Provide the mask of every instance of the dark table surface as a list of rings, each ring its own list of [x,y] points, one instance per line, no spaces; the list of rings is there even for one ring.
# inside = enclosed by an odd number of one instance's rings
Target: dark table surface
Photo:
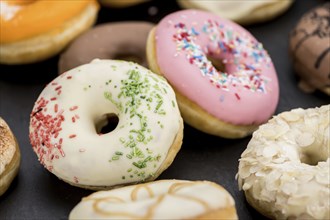
[[[0,219],[67,219],[71,209],[79,202],[82,197],[89,195],[92,191],[76,188],[60,180],[41,166],[30,144],[28,136],[29,116],[35,101],[47,83],[57,76],[57,69],[58,55],[46,61],[30,65],[14,66],[0,65],[0,116],[4,118],[10,126],[17,138],[20,146],[22,156],[20,169],[19,173],[6,193],[0,199]],[[242,192],[238,190],[238,186],[235,178],[238,168],[238,159],[246,147],[251,137],[234,140],[230,140],[204,134],[185,124],[183,145],[174,162],[158,179],[210,180],[220,184],[226,188],[235,199],[237,211],[240,219],[261,219],[264,218],[248,205]],[[289,33],[303,14],[311,8],[325,2],[321,0],[297,0],[288,11],[281,16],[269,22],[245,27],[263,44],[272,58],[277,71],[280,83],[280,100],[276,112],[277,113],[299,107],[305,108],[318,106],[330,103],[329,98],[320,92],[316,92],[312,94],[305,94],[297,88],[297,80],[292,69],[292,64],[288,52],[288,41]],[[121,9],[101,8],[97,23],[130,20],[143,20],[156,22],[169,13],[180,9],[174,0],[160,1],[150,1],[137,6]]]

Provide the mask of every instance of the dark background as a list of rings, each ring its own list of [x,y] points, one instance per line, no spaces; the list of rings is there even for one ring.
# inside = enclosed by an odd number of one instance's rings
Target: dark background
[[[29,116],[35,101],[47,83],[57,76],[57,68],[58,56],[45,61],[31,65],[13,66],[0,65],[0,116],[4,118],[11,127],[19,142],[22,156],[20,171],[9,189],[0,199],[0,219],[67,219],[70,210],[85,196],[89,195],[92,191],[76,188],[60,180],[41,166],[29,142],[28,134]],[[246,203],[243,193],[239,191],[235,175],[237,173],[238,161],[251,137],[234,140],[230,140],[204,134],[185,124],[183,145],[174,162],[158,179],[171,179],[204,180],[213,181],[225,187],[235,199],[237,211],[240,219],[261,219],[264,218]],[[297,0],[288,11],[274,20],[261,24],[245,26],[259,41],[263,43],[272,58],[277,71],[280,83],[280,100],[276,112],[277,113],[299,107],[305,108],[318,106],[330,103],[329,97],[319,92],[311,94],[305,94],[297,88],[297,80],[292,69],[292,64],[288,52],[288,42],[289,34],[303,13],[317,5],[326,2],[321,0]],[[174,0],[161,0],[157,1],[150,1],[136,6],[120,9],[101,8],[97,23],[128,20],[143,20],[156,22],[169,13],[180,9]],[[155,15],[149,12],[157,10]]]

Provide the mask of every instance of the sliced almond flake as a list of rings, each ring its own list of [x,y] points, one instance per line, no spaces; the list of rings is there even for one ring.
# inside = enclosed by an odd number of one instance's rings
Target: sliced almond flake
[[[294,182],[287,182],[283,184],[281,188],[284,193],[288,195],[292,195],[296,193],[298,189],[298,187],[296,183]]]
[[[328,185],[330,185],[330,179],[329,172],[327,173],[322,173],[318,172],[315,177],[316,181],[321,184]]]
[[[288,202],[289,205],[300,206],[306,204],[306,203],[309,199],[309,196],[291,196],[293,197],[289,197]]]
[[[310,181],[314,178],[314,176],[308,172],[304,172],[306,173],[302,173],[301,175],[297,175],[297,181],[301,182],[306,183]]]
[[[289,122],[294,122],[299,120],[300,119],[300,115],[293,112],[285,112],[280,115],[280,116],[285,120]]]
[[[244,183],[242,189],[245,191],[250,189],[252,185],[248,183]]]
[[[268,158],[272,157],[277,154],[278,154],[278,150],[274,147],[276,146],[268,146],[270,147],[265,147],[263,150],[262,154],[263,156]]]
[[[315,138],[313,134],[309,133],[302,133],[301,135],[297,136],[296,141],[298,145],[298,146],[302,147],[306,147],[310,146],[315,142]]]

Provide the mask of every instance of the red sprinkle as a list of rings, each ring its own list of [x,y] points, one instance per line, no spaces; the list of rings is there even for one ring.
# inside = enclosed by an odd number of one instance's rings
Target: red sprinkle
[[[62,86],[59,86],[55,88],[56,91],[62,88]]]
[[[239,100],[240,100],[240,96],[236,93],[235,94],[236,98]]]
[[[75,117],[72,117],[72,121],[74,124],[76,120]]]
[[[68,76],[65,78],[69,79],[72,79],[72,76]]]
[[[49,100],[53,101],[57,99],[56,97],[53,97]]]
[[[54,112],[57,113],[58,111],[58,104],[55,104],[54,107]]]
[[[75,138],[76,136],[77,135],[73,134],[68,137],[70,138]]]
[[[78,109],[78,106],[73,106],[68,110],[73,111],[75,110]]]
[[[51,85],[58,85],[58,83],[54,82],[52,82]]]

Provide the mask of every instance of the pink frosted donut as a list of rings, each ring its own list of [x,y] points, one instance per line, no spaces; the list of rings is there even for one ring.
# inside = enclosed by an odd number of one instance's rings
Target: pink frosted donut
[[[147,55],[150,68],[155,72],[164,76],[175,89],[181,112],[185,121],[197,129],[211,134],[229,138],[243,137],[250,134],[261,124],[267,121],[275,111],[279,97],[279,89],[277,75],[271,59],[260,43],[247,31],[237,24],[210,13],[194,10],[183,10],[171,14],[162,19],[158,25],[150,32],[147,47]]]

